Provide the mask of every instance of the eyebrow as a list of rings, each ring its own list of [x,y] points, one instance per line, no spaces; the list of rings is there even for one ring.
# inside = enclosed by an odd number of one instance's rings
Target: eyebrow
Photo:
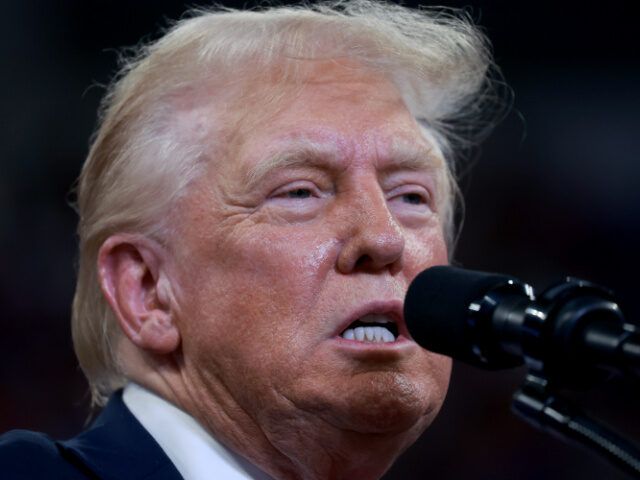
[[[438,149],[434,148],[430,145],[422,145],[418,143],[395,139],[392,143],[391,150],[389,156],[392,160],[389,164],[380,170],[413,170],[420,171],[437,169],[444,167],[444,161]]]
[[[248,189],[251,190],[255,187],[272,172],[289,168],[314,167],[328,168],[327,166],[335,165],[335,160],[338,156],[338,149],[330,145],[315,142],[309,139],[299,139],[254,165],[245,175],[245,179]],[[400,170],[425,171],[441,168],[444,161],[434,150],[414,142],[400,141],[394,141],[388,156],[390,160],[380,169],[382,172]]]
[[[337,149],[332,149],[327,145],[323,145],[307,140],[298,140],[288,144],[285,148],[280,150],[254,165],[245,175],[245,179],[249,188],[252,189],[273,171],[281,170],[289,168],[311,167],[325,165],[333,158],[337,155]]]

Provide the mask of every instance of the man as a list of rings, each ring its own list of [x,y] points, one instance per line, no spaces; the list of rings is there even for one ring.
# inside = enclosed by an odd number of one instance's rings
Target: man
[[[483,37],[466,20],[442,12],[416,11],[361,0],[299,9],[276,8],[259,12],[201,12],[183,21],[125,65],[104,100],[101,123],[78,183],[80,265],[73,315],[74,345],[97,405],[108,404],[92,428],[74,439],[57,443],[40,434],[13,432],[0,439],[0,457],[10,475],[20,478],[379,478],[431,423],[445,399],[451,360],[424,350],[412,341],[401,316],[408,283],[424,268],[445,263],[452,236],[453,185],[450,172],[453,148],[464,143],[470,114],[483,104],[490,58]]]

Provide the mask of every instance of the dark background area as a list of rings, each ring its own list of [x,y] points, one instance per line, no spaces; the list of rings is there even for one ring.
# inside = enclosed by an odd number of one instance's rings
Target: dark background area
[[[616,291],[629,321],[638,321],[637,289],[640,201],[640,59],[637,21],[631,3],[605,2],[593,7],[551,3],[549,2],[445,2],[448,6],[466,7],[493,41],[495,57],[515,94],[514,109],[485,144],[474,170],[461,181],[466,200],[466,221],[455,260],[465,267],[511,273],[540,289],[568,274],[604,284]],[[187,4],[168,0],[52,1],[2,2],[0,6],[2,65],[0,96],[4,119],[0,131],[0,432],[18,427],[39,430],[60,438],[72,436],[83,427],[88,415],[89,398],[71,346],[69,321],[75,278],[75,214],[67,204],[68,195],[86,154],[100,96],[116,67],[117,49],[157,35],[165,20],[179,17]],[[489,374],[456,363],[449,396],[441,415],[417,444],[408,451],[384,478],[484,479],[620,479],[627,478],[594,455],[535,430],[509,413],[510,396],[524,379],[524,369]],[[585,408],[640,442],[640,421],[635,409],[640,399],[636,383],[616,378],[578,398]]]

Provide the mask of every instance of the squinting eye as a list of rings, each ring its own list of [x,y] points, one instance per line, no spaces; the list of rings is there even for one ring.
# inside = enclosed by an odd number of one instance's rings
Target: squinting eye
[[[426,203],[425,200],[422,195],[421,195],[417,193],[408,193],[401,196],[406,203],[417,205],[421,204]]]
[[[288,198],[299,199],[308,198],[312,196],[312,192],[308,189],[304,188],[298,188],[285,192],[284,195]]]

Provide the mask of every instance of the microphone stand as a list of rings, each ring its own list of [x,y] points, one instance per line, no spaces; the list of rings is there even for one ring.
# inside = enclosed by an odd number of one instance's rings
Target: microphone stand
[[[509,276],[464,270],[453,267],[432,267],[419,275],[409,288],[405,305],[405,318],[413,339],[429,350],[446,355],[487,370],[497,370],[526,364],[528,371],[525,381],[513,397],[512,410],[526,421],[565,440],[574,441],[595,451],[635,478],[640,479],[640,449],[613,430],[592,420],[558,393],[570,389],[581,390],[599,385],[613,373],[628,376],[640,381],[640,327],[627,323],[612,291],[584,280],[569,278],[548,288],[539,296],[534,295],[533,288]],[[434,318],[434,322],[422,321],[426,318]]]
[[[513,396],[512,411],[523,419],[537,428],[551,433],[563,440],[576,442],[592,450],[606,458],[618,467],[635,478],[640,478],[640,449],[613,430],[592,420],[574,405],[559,396],[550,388],[547,380],[532,374],[528,374],[523,385]]]
[[[613,372],[640,380],[640,333],[635,326],[626,323],[611,291],[582,280],[570,279],[547,289],[525,315],[525,322],[536,335],[554,339],[543,345],[528,349],[525,360],[529,370],[524,382],[512,398],[512,412],[537,428],[553,434],[563,440],[580,444],[601,455],[634,478],[640,479],[640,449],[611,428],[593,420],[574,404],[559,395],[557,387],[583,387],[601,383]],[[587,349],[581,359],[573,344],[577,338],[582,340],[576,343]],[[591,361],[591,368],[584,368],[587,361]],[[581,327],[586,324],[590,325],[589,330]],[[566,356],[566,352],[572,352],[572,356]]]

